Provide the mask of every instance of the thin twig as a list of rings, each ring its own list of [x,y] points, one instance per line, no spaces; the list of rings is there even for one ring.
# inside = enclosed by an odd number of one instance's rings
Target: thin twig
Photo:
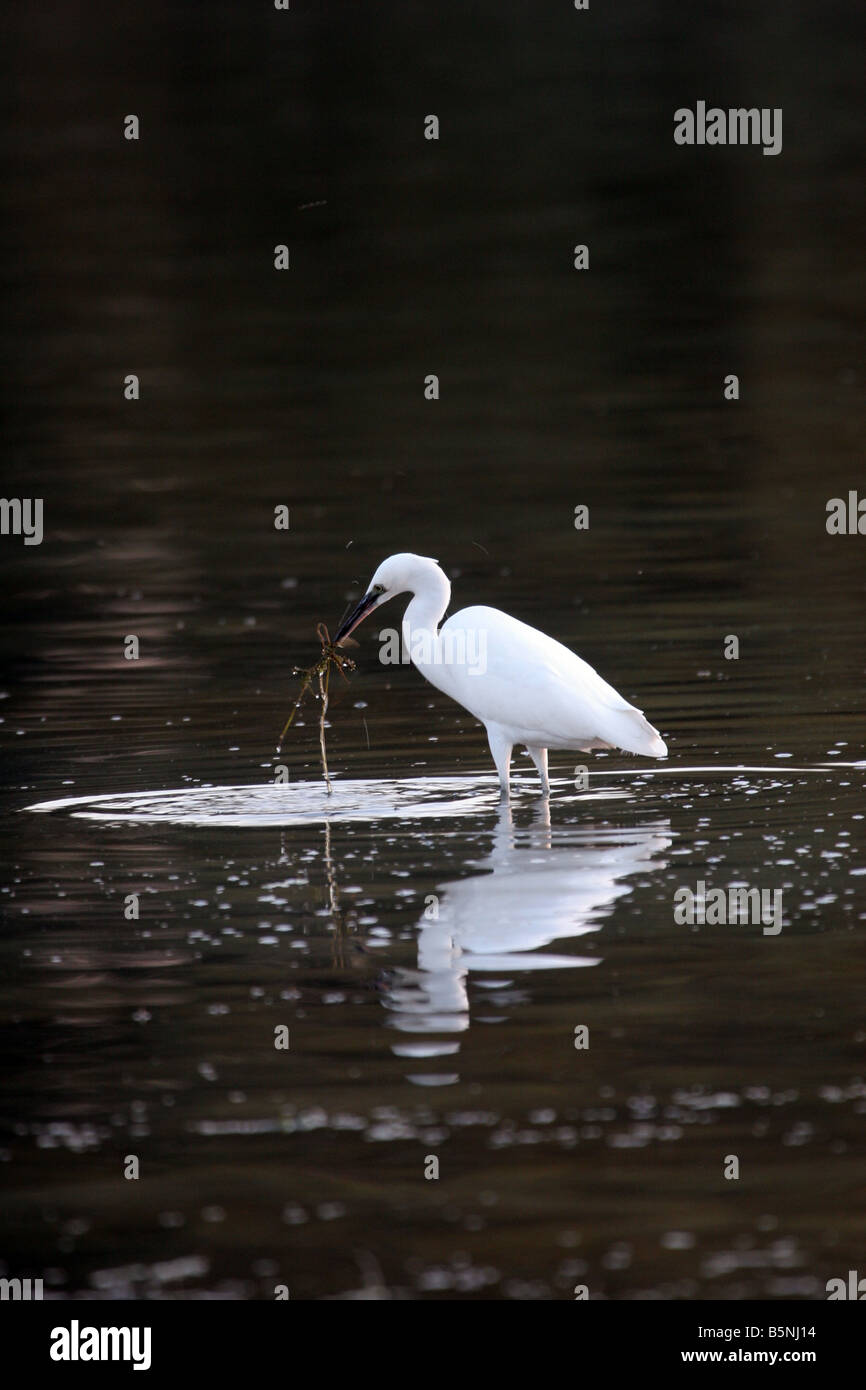
[[[328,691],[331,665],[335,666],[343,678],[349,680],[345,672],[355,669],[355,664],[343,651],[332,645],[327,627],[320,622],[316,628],[322,647],[320,659],[309,668],[294,668],[294,674],[303,677],[300,690],[278,740],[276,752],[278,757],[282,754],[283,741],[307,692],[312,688],[313,678],[317,681],[321,704],[319,724],[319,736],[323,773],[328,793],[333,793],[327,762],[325,738],[325,722],[328,706]]]
[[[321,703],[319,731],[321,756],[323,772],[328,794],[332,794],[332,787],[328,771],[325,738],[325,722],[328,705],[328,686],[329,666],[324,677],[320,669],[318,673],[318,681]]]

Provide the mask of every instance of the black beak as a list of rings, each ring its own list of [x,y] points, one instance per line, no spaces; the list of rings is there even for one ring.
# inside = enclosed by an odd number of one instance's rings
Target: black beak
[[[350,613],[341,624],[334,639],[335,646],[351,633],[377,605],[379,594],[367,594]]]

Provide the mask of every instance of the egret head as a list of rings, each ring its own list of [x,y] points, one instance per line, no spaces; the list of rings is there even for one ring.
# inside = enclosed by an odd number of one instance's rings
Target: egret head
[[[341,624],[334,639],[335,645],[347,636],[375,609],[395,596],[406,592],[417,593],[422,589],[433,585],[450,587],[436,560],[409,553],[399,553],[389,557],[381,563],[375,572],[365,595]]]

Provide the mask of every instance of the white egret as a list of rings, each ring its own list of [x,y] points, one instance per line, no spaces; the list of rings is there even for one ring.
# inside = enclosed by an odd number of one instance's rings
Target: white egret
[[[504,797],[509,795],[511,753],[515,744],[525,746],[539,772],[544,796],[549,795],[547,752],[550,748],[584,751],[615,748],[656,758],[667,757],[667,748],[656,729],[588,664],[559,642],[500,610],[484,606],[464,608],[439,626],[451,598],[451,584],[435,559],[402,552],[381,562],[365,595],[341,625],[333,642],[338,645],[373,611],[402,592],[412,594],[402,622],[403,643],[413,663],[434,686],[458,702],[484,724]]]

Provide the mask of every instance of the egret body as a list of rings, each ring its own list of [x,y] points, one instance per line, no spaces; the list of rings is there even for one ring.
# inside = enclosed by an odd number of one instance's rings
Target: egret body
[[[337,645],[379,606],[402,593],[412,594],[402,622],[403,641],[415,666],[437,688],[455,700],[484,724],[504,797],[509,795],[510,765],[514,744],[525,746],[538,769],[544,794],[548,796],[547,749],[587,750],[616,748],[655,758],[667,757],[667,746],[647,719],[575,653],[540,631],[499,610],[484,606],[466,607],[439,626],[451,598],[451,584],[435,560],[409,553],[391,555],[376,570],[366,594],[341,625],[334,640]]]

